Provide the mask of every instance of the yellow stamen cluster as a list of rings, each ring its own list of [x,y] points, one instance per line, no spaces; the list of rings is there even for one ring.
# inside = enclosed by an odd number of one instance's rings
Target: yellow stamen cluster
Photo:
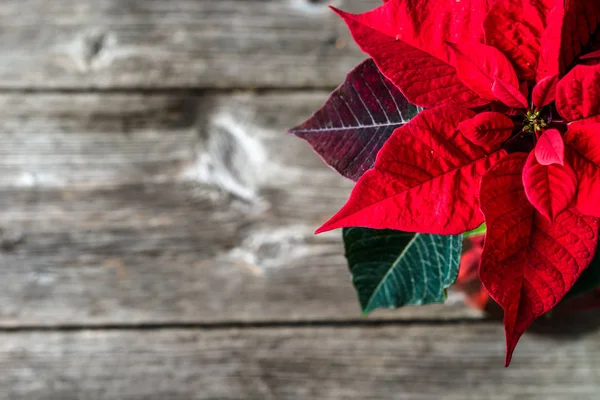
[[[542,131],[542,129],[547,127],[547,122],[540,118],[541,110],[532,111],[534,110],[528,110],[524,122],[523,132],[531,132],[538,133]]]

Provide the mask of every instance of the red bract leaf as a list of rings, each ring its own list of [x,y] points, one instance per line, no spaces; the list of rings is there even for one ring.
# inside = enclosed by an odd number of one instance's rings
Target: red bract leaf
[[[514,124],[510,118],[503,114],[495,112],[483,112],[470,119],[464,121],[459,124],[458,128],[461,132],[468,140],[477,145],[486,148],[496,148],[510,137],[514,128]]]
[[[559,131],[555,129],[550,129],[543,132],[538,141],[535,148],[535,155],[537,160],[540,164],[545,166],[553,164],[558,164],[562,166],[564,165],[564,142]]]
[[[564,16],[564,0],[554,0],[555,7],[546,15],[546,28],[542,35],[540,42],[541,49],[536,72],[536,80],[539,82],[546,78],[558,75],[561,71],[561,60],[560,56],[561,50],[561,42],[562,28]]]
[[[584,125],[600,123],[600,114],[591,117],[569,123],[569,126]]]
[[[502,0],[493,3],[483,23],[485,34],[486,43],[502,51],[510,60],[515,67],[520,78],[527,80],[533,80],[536,74],[536,70],[541,49],[540,41],[547,26],[546,19],[550,11],[558,0]]]
[[[455,68],[449,62],[448,47],[445,40],[457,40],[473,33],[467,31],[477,20],[481,21],[482,16],[476,17],[487,9],[485,0],[464,0],[460,2],[448,2],[444,7],[439,1],[427,8],[422,2],[405,2],[389,1],[382,6],[369,12],[356,15],[333,9],[345,20],[358,46],[374,59],[381,72],[397,86],[412,104],[429,108],[450,104],[455,104],[467,107],[478,107],[490,102],[482,99],[462,83],[458,77]],[[472,17],[469,3],[477,4],[483,8],[474,8]],[[428,30],[435,31],[428,35]]]
[[[600,20],[600,1],[596,0],[566,0],[566,8],[562,25],[561,52],[561,67],[563,72],[568,71],[576,60],[582,53],[586,47],[590,44],[599,28]]]
[[[567,154],[569,159],[578,175],[579,183],[579,189],[577,195],[577,208],[582,214],[598,217],[600,217],[600,208],[599,204],[600,194],[600,124],[588,124],[584,125],[571,125],[564,138],[567,149]]]
[[[509,83],[504,82],[499,80],[495,80],[492,86],[492,92],[496,98],[508,106],[514,108],[528,108],[527,100],[524,95],[520,92],[519,88],[513,86]]]
[[[496,98],[492,91],[492,86],[495,80],[500,80],[513,87],[518,88],[519,82],[513,67],[508,59],[496,48],[475,42],[467,42],[465,43],[449,43],[450,48],[454,50],[456,58],[456,67],[458,75],[462,82],[481,97],[490,100],[495,100]]]
[[[481,281],[492,297],[504,310],[504,321],[507,347],[506,366],[510,363],[513,351],[521,335],[535,319],[551,310],[561,300],[593,258],[598,238],[598,222],[596,218],[584,217],[571,210],[565,211],[552,223],[536,211],[527,200],[522,181],[522,171],[527,155],[523,153],[512,153],[497,164],[482,178],[481,205],[487,223],[487,233],[480,271]]]
[[[482,41],[483,35],[482,22],[488,11],[489,0],[465,0],[449,2],[436,0],[393,0],[385,3],[381,6],[371,11],[353,16],[361,23],[389,36],[396,37],[400,40],[412,46],[420,49],[440,59],[449,60],[448,48],[446,42]]]
[[[558,78],[557,74],[552,76],[549,76],[540,80],[534,88],[532,92],[532,100],[534,105],[539,109],[548,105],[554,101],[556,96],[556,87],[558,82]]]
[[[322,158],[329,165],[341,174],[356,181],[362,174],[373,166],[376,154],[395,129],[409,121],[418,112],[417,107],[410,104],[396,87],[380,73],[372,60],[367,60],[349,73],[344,83],[332,93],[325,105],[304,123],[290,130],[290,132],[306,140]]]
[[[476,228],[484,221],[479,208],[479,189],[481,177],[489,167],[499,160],[504,154],[503,150],[489,152],[467,140],[457,129],[458,123],[473,117],[474,113],[464,108],[450,106],[423,111],[408,124],[397,129],[378,154],[374,168],[363,175],[355,187],[346,205],[332,218],[319,229],[317,233],[344,227],[365,227],[379,229],[385,228],[426,233],[455,234]]]
[[[600,50],[598,50],[584,55],[579,58],[582,60],[587,60],[600,58]]]
[[[600,21],[600,3],[596,0],[554,0],[555,8],[547,14],[547,27],[541,42],[542,49],[538,69],[538,80],[559,73],[563,74],[571,69],[584,50],[589,49],[597,35]]]
[[[561,79],[557,86],[556,95],[556,107],[560,114],[568,121],[576,121],[587,118],[593,117],[600,114],[600,65],[589,66],[578,65]]]
[[[568,163],[563,166],[554,164],[550,165],[541,165],[536,159],[536,157],[532,151],[528,157],[523,172],[523,183],[527,197],[536,210],[551,221],[554,221],[558,215],[567,209],[571,204],[575,197],[578,181],[575,173]]]

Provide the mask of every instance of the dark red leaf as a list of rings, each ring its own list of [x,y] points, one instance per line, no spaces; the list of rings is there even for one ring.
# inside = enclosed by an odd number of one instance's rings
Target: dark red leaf
[[[487,104],[488,100],[482,99],[461,82],[449,60],[449,51],[446,40],[453,41],[466,36],[472,37],[478,29],[469,30],[483,14],[487,8],[485,0],[464,0],[460,2],[436,3],[427,8],[420,2],[404,2],[390,1],[378,8],[369,12],[356,15],[333,9],[345,20],[358,46],[374,59],[381,72],[397,86],[412,104],[429,108],[450,104],[455,104],[467,107],[475,107]],[[484,8],[475,8],[471,15],[470,3],[480,5]],[[426,33],[428,29],[434,30],[431,34]],[[436,25],[437,20],[444,26]]]
[[[556,107],[560,114],[568,121],[576,121],[596,116],[600,114],[600,65],[590,66],[578,65],[559,81],[556,91]]]
[[[495,112],[483,112],[470,119],[464,121],[459,124],[458,128],[461,132],[468,140],[477,145],[486,148],[495,148],[510,137],[514,128],[514,123],[510,118],[503,114]]]
[[[559,131],[555,129],[550,129],[543,132],[538,141],[535,148],[535,155],[538,163],[545,166],[553,164],[558,164],[562,166],[564,165],[564,141]]]
[[[538,162],[534,152],[530,152],[523,170],[523,182],[526,195],[530,202],[540,214],[552,221],[570,206],[574,199],[576,194],[578,181],[575,173],[569,164],[561,165],[554,164],[548,165],[543,165]]]
[[[539,82],[546,78],[559,75],[561,71],[561,43],[562,29],[565,9],[564,8],[564,0],[554,0],[554,7],[546,16],[546,28],[543,33],[540,42],[541,49],[536,72],[536,80]]]
[[[579,124],[571,125],[564,138],[569,161],[573,166],[578,175],[579,183],[579,189],[577,195],[577,208],[582,214],[598,217],[600,217],[600,136],[600,124]]]
[[[333,92],[323,107],[304,123],[290,130],[290,132],[306,140],[322,158],[329,165],[341,174],[356,181],[362,174],[372,167],[377,153],[396,128],[400,127],[417,114],[418,109],[407,101],[398,89],[380,73],[372,60],[367,60],[349,73],[344,83]]]
[[[487,223],[487,233],[480,271],[481,281],[492,297],[504,310],[504,321],[507,347],[506,366],[510,363],[513,351],[521,335],[534,320],[554,308],[589,264],[594,256],[598,237],[598,222],[596,218],[584,217],[572,210],[565,211],[552,223],[537,212],[527,200],[522,181],[522,171],[527,157],[526,153],[513,153],[496,164],[483,178],[481,192],[481,206]]]
[[[520,90],[509,83],[504,82],[499,80],[495,80],[492,86],[492,92],[496,98],[502,102],[506,105],[513,108],[528,108],[527,100]]]
[[[591,52],[584,55],[579,58],[582,60],[587,60],[600,58],[600,50],[596,50],[596,51]]]
[[[597,38],[599,33],[600,13],[600,3],[596,0],[555,0],[555,7],[548,15],[547,22],[548,26],[541,41],[542,51],[540,57],[537,76],[539,80],[545,77],[554,75],[558,73],[563,74],[571,69],[578,59],[592,65],[599,62],[593,59],[594,55],[583,56],[584,52],[598,50]]]
[[[539,109],[548,105],[555,101],[556,93],[556,88],[558,81],[558,75],[552,75],[544,78],[537,83],[532,92],[532,100],[534,105]]]
[[[346,205],[316,232],[321,232],[343,227],[364,227],[378,229],[394,229],[414,232],[444,234],[458,234],[478,227],[483,221],[479,206],[479,189],[481,177],[489,167],[498,161],[504,154],[503,149],[490,152],[473,144],[456,129],[459,123],[474,116],[473,112],[463,108],[447,106],[422,112],[408,124],[396,130],[377,156],[374,168],[363,175],[355,187]]]
[[[450,48],[454,50],[456,58],[456,67],[458,75],[462,82],[481,97],[490,100],[495,100],[496,98],[492,91],[492,86],[495,80],[500,80],[516,88],[519,88],[519,82],[513,67],[508,59],[496,48],[475,42],[467,42],[465,43],[449,43]]]
[[[600,1],[596,0],[566,0],[566,8],[562,26],[561,49],[561,64],[562,72],[568,71],[578,57],[582,55],[588,45],[589,46],[599,28],[600,20]]]

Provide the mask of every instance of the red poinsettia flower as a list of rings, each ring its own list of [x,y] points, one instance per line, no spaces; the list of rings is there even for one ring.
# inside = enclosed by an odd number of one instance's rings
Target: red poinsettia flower
[[[479,273],[483,284],[494,300],[504,309],[508,365],[518,339],[533,320],[552,309],[561,300],[593,258],[597,244],[600,213],[600,71],[592,45],[600,20],[600,0],[388,0],[379,8],[358,16],[335,10],[346,21],[356,42],[375,62],[381,72],[414,104],[426,108],[409,123],[397,128],[379,152],[373,168],[361,176],[346,205],[317,232],[344,227],[385,228],[433,234],[459,234],[487,223],[487,233]]]

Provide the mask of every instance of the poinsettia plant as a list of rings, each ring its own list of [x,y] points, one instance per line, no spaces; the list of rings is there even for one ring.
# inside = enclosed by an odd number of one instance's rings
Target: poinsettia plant
[[[507,366],[520,336],[534,320],[556,307],[563,299],[595,289],[600,283],[600,263],[596,259],[600,215],[600,0],[388,0],[374,10],[357,15],[333,9],[345,21],[356,43],[370,58],[353,70],[320,110],[291,132],[307,141],[331,167],[357,183],[346,204],[317,233],[343,227],[346,254],[363,311],[442,301],[459,274],[470,277],[477,266],[480,285],[471,292],[474,304],[485,304],[489,295],[504,311]],[[485,236],[463,255],[463,266],[459,269],[463,240],[485,232]]]

